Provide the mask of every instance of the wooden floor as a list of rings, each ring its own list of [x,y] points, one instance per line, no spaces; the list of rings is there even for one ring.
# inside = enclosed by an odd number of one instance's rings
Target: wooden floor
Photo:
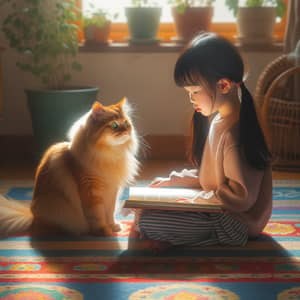
[[[165,160],[151,160],[142,162],[140,174],[136,180],[150,180],[158,176],[162,177],[166,176],[173,170],[179,170],[190,167],[183,161]],[[2,159],[0,167],[0,180],[23,179],[33,179],[36,166],[33,162],[21,160],[9,161],[3,161]],[[273,171],[273,179],[285,179],[289,180],[294,179],[300,180],[300,172],[283,172]]]

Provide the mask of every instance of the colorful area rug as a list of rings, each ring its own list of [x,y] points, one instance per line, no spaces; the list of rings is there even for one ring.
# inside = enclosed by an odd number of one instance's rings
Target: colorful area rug
[[[119,217],[123,230],[114,237],[108,238],[85,237],[81,238],[33,238],[22,236],[0,240],[0,300],[115,300],[147,300],[151,299],[156,300],[274,300],[300,300],[300,181],[274,181],[274,188],[273,192],[274,206],[272,217],[260,238],[249,242],[245,247],[214,247],[178,249],[159,255],[155,255],[149,251],[140,249],[143,242],[131,233],[132,217]],[[20,181],[18,182],[0,182],[0,192],[9,197],[29,202],[32,195],[32,182]]]

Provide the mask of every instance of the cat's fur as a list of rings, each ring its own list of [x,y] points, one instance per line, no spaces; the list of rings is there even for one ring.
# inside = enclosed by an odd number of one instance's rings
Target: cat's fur
[[[114,215],[116,200],[121,189],[133,180],[138,170],[138,162],[136,158],[138,146],[138,139],[128,113],[129,109],[126,99],[122,99],[119,103],[105,107],[97,101],[90,111],[73,125],[70,134],[70,142],[59,143],[50,147],[43,156],[36,172],[33,200],[30,207],[26,207],[14,201],[0,197],[0,236],[11,235],[29,232],[34,235],[43,233],[64,232],[78,235],[83,234],[112,235],[114,231],[120,230],[120,226],[115,223]]]

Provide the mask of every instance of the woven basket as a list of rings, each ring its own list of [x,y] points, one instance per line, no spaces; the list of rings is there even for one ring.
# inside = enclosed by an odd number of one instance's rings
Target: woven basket
[[[300,133],[300,99],[291,99],[291,87],[293,84],[292,75],[300,73],[300,67],[295,67],[294,63],[288,59],[288,55],[282,55],[268,65],[259,77],[255,92],[255,99],[258,110],[260,110],[262,122],[273,157],[273,169],[289,171],[300,171],[300,149],[299,145]]]

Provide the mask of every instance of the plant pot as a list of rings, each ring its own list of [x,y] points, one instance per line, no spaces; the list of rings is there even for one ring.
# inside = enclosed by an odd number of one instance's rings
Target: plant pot
[[[129,41],[133,43],[153,43],[157,42],[157,35],[159,27],[161,14],[161,7],[125,7],[125,14],[127,19],[129,34]]]
[[[275,23],[276,15],[276,9],[273,7],[239,7],[237,15],[237,27],[238,35],[237,39],[243,44],[271,44],[273,41],[273,32]]]
[[[100,44],[107,44],[111,29],[111,22],[109,21],[102,26],[100,28],[98,25],[92,24],[88,25],[84,30],[85,38],[85,42],[87,45]]]
[[[73,123],[85,113],[91,109],[91,107],[95,100],[99,89],[92,87],[81,87],[68,90],[35,90],[29,89],[25,90],[27,97],[27,102],[32,122],[32,127],[34,136],[35,148],[35,157],[38,161],[46,149],[51,145],[58,142],[66,141],[68,132]]]
[[[207,6],[209,7],[187,7],[183,13],[179,12],[177,8],[175,7],[172,8],[172,15],[174,20],[176,36],[175,39],[181,40],[185,42],[191,39],[198,33],[202,31],[209,31],[213,14],[213,7]]]

